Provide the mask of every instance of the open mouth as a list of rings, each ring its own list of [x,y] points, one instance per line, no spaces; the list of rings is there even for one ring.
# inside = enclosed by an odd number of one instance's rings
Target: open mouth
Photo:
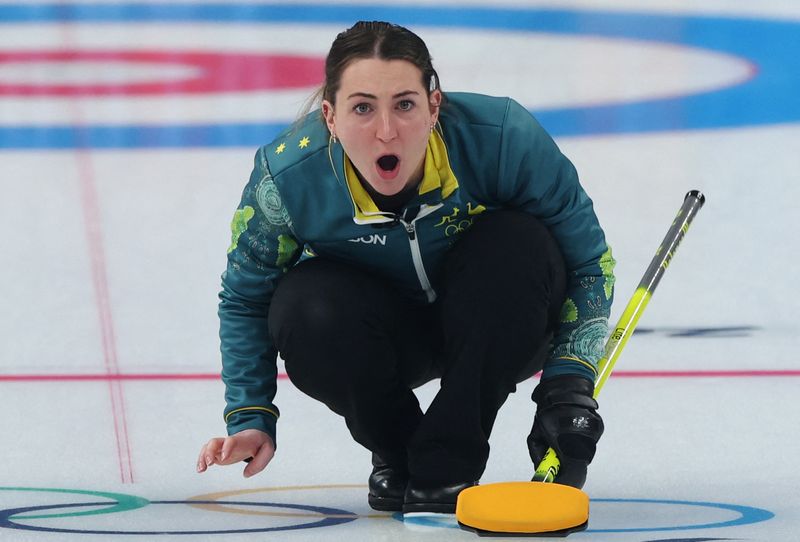
[[[398,157],[394,155],[384,155],[379,158],[377,162],[379,167],[384,171],[388,172],[393,171],[396,167],[399,161]]]
[[[399,157],[395,155],[383,155],[376,161],[376,169],[381,178],[385,180],[391,180],[395,178],[399,172]]]

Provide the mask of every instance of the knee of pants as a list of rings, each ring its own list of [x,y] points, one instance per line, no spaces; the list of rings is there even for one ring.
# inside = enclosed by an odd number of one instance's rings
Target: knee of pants
[[[353,341],[347,335],[352,332],[353,323],[359,321],[358,310],[360,306],[357,292],[353,292],[346,273],[328,262],[311,260],[303,263],[292,269],[279,284],[271,301],[268,322],[270,336],[287,365],[297,362],[320,364],[319,369],[324,371],[330,356],[336,356],[337,352],[343,349],[347,341]]]
[[[375,309],[390,306],[383,297],[382,286],[357,269],[334,262],[319,259],[305,262],[292,269],[280,283],[273,297],[268,320],[269,332],[286,366],[287,373],[294,384],[309,395],[315,396],[314,390],[335,389],[349,389],[373,377],[371,373],[381,366],[381,358],[376,354],[387,349],[388,334],[381,333],[381,329],[391,329],[390,324],[383,321],[386,312]]]
[[[444,290],[455,299],[468,299],[472,307],[479,308],[484,302],[483,311],[497,311],[501,309],[532,304],[545,304],[551,319],[557,317],[564,300],[566,287],[566,270],[560,247],[544,224],[535,217],[520,211],[503,210],[484,213],[477,218],[474,224],[455,245],[448,257],[445,267]]]
[[[269,332],[275,344],[282,354],[293,350],[293,345],[306,343],[311,337],[320,337],[328,333],[337,323],[337,300],[330,295],[333,292],[316,291],[316,283],[310,274],[298,269],[296,273],[293,271],[282,280],[277,289],[271,302],[268,321]],[[314,344],[306,344],[310,347]]]
[[[560,248],[547,227],[537,218],[525,212],[513,210],[501,210],[487,212],[477,217],[471,227],[455,245],[448,259],[451,263],[450,267],[469,265],[479,268],[491,274],[512,272],[516,267],[545,266],[552,269],[551,273],[565,273],[563,259]]]

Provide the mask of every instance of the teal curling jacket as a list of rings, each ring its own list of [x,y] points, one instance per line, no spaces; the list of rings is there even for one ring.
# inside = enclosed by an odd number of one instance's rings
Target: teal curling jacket
[[[576,170],[530,113],[513,100],[465,93],[448,93],[440,112],[438,126],[429,139],[424,176],[416,196],[397,214],[380,212],[358,181],[341,145],[331,140],[318,111],[309,114],[256,152],[255,165],[232,223],[232,240],[222,281],[219,310],[221,348],[226,404],[224,415],[229,435],[250,428],[265,431],[274,438],[279,411],[275,404],[278,353],[270,338],[267,323],[270,300],[282,276],[301,259],[312,257],[330,258],[357,266],[393,283],[400,291],[424,304],[436,300],[436,287],[447,250],[470,227],[477,214],[503,208],[522,210],[538,217],[549,229],[561,247],[568,272],[567,297],[543,372],[543,378],[570,373],[594,380],[607,331],[614,281],[614,261],[590,200],[579,183]]]

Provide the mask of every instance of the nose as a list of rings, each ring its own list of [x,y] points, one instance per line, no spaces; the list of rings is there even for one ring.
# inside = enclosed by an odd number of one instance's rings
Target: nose
[[[378,125],[376,131],[376,137],[383,142],[388,142],[397,137],[397,131],[395,121],[390,112],[384,112],[378,116]]]

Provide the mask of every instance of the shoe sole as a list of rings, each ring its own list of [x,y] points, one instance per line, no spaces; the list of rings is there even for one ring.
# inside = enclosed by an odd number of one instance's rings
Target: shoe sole
[[[368,503],[371,508],[377,511],[396,512],[403,511],[403,498],[395,498],[381,497],[370,494],[368,494]]]
[[[455,514],[457,504],[453,503],[420,502],[418,503],[403,503],[402,510],[404,514],[425,513]]]

